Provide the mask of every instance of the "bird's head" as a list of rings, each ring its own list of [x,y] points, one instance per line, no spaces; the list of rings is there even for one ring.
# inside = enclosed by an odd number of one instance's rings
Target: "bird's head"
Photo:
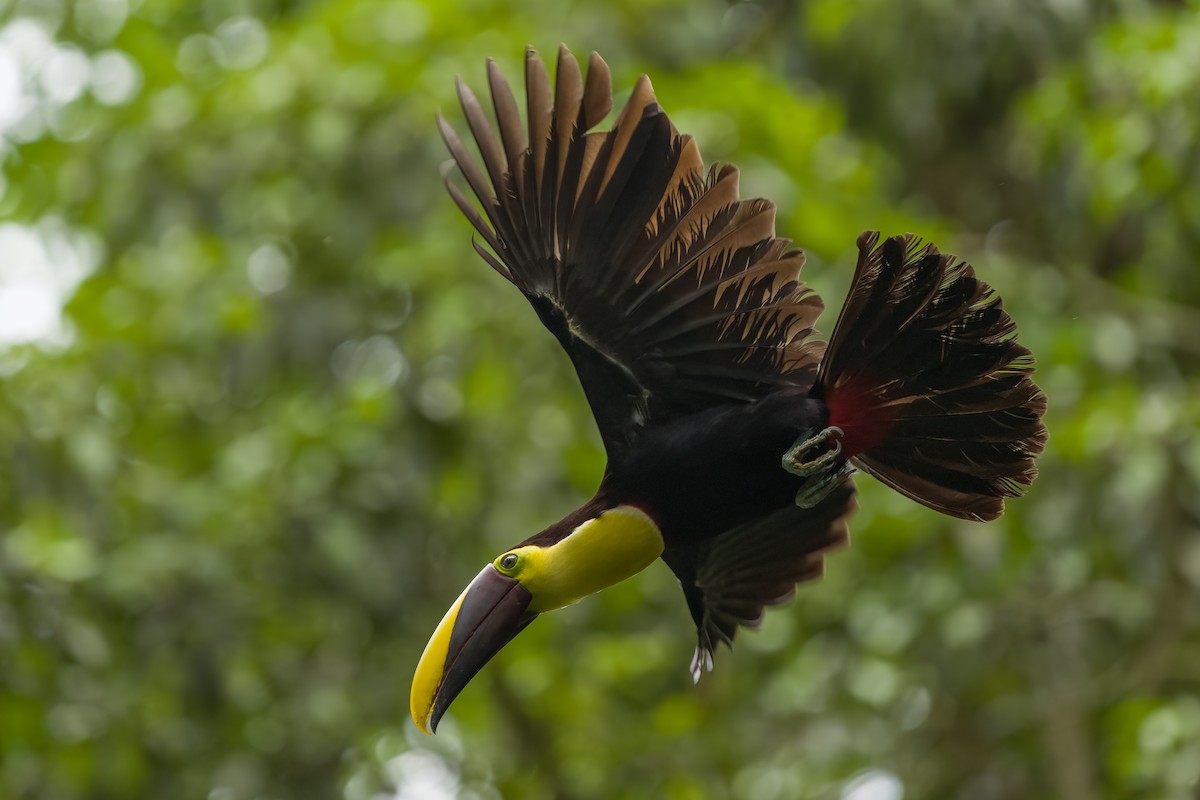
[[[624,505],[572,515],[523,543],[502,553],[474,578],[444,616],[422,654],[412,683],[410,706],[413,719],[423,732],[432,732],[455,697],[461,692],[474,675],[503,647],[541,613],[566,606],[642,571],[663,553],[663,539],[658,527],[644,512],[632,506]]]

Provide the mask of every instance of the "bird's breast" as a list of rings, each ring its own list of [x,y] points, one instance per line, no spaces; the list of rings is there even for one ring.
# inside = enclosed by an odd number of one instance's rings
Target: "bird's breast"
[[[781,457],[802,433],[825,423],[825,404],[801,391],[784,390],[752,403],[723,406],[675,419],[647,431],[611,464],[605,487],[616,502],[630,503],[646,510],[655,519],[668,543],[679,539],[701,540],[794,502],[798,480],[781,467]]]

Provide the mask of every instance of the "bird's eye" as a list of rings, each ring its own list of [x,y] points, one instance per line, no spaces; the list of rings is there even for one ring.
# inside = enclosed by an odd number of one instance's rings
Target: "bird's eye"
[[[509,553],[502,558],[500,562],[501,568],[505,570],[511,570],[516,567],[519,560],[517,554]]]

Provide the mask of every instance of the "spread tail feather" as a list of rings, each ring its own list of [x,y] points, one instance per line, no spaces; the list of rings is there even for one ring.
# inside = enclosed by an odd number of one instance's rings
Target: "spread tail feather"
[[[1022,495],[1036,476],[1035,458],[1044,448],[1047,434],[1042,419],[1047,399],[1030,377],[1034,366],[1032,354],[1015,340],[1015,323],[1003,309],[1000,297],[964,262],[909,234],[879,242],[879,233],[869,230],[858,238],[859,257],[850,293],[839,317],[818,374],[818,390],[829,408],[829,424],[843,429],[842,448],[860,468],[917,502],[957,518],[991,520],[1003,514],[1004,498]]]

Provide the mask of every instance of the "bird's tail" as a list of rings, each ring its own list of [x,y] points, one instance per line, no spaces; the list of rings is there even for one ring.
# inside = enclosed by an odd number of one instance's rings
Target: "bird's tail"
[[[842,429],[841,445],[855,465],[905,495],[933,509],[960,518],[986,520],[1002,515],[1004,498],[1021,495],[1037,475],[1034,457],[1043,450],[1047,434],[1041,418],[1047,404],[1043,393],[1030,377],[1034,364],[1031,352],[1015,341],[1015,325],[991,287],[976,278],[972,266],[907,234],[879,242],[879,233],[870,230],[858,238],[859,256],[853,283],[818,372],[818,391],[829,408],[829,424]]]

